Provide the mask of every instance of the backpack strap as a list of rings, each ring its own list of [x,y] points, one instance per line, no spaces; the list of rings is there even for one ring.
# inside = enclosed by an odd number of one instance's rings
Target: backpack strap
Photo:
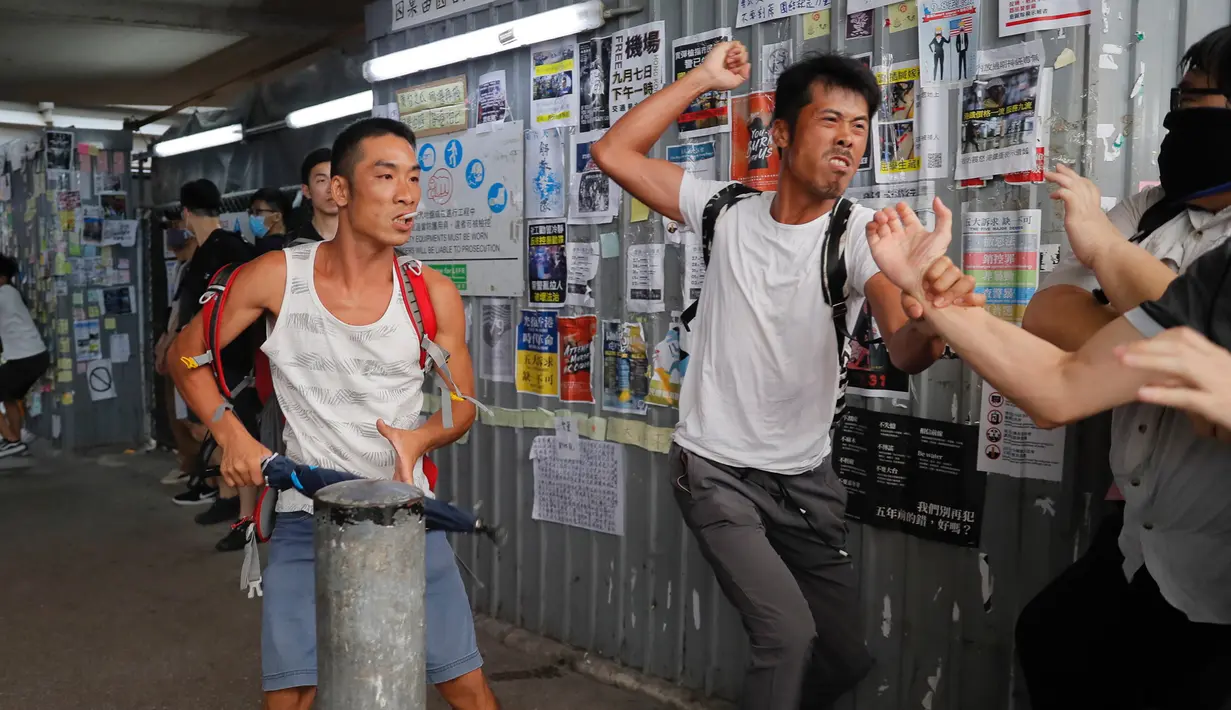
[[[247,375],[233,388],[228,385],[222,365],[222,349],[219,345],[223,312],[230,287],[244,263],[232,263],[224,266],[213,275],[204,293],[199,300],[202,306],[203,329],[206,351],[199,355],[182,357],[181,361],[187,369],[194,369],[208,364],[223,396],[226,401],[218,408],[213,417],[213,421],[218,421],[227,409],[233,409],[231,402],[237,395],[253,383],[252,374]]]
[[[845,256],[846,234],[850,216],[853,210],[853,203],[845,198],[839,198],[831,212],[822,255],[822,274],[825,301],[831,308],[839,362],[839,383],[833,421],[835,425],[845,408],[845,396],[848,376],[847,365],[849,354],[849,342],[852,338],[847,325],[847,272]]]
[[[708,270],[717,221],[731,206],[744,199],[761,194],[760,191],[738,182],[733,182],[720,189],[707,203],[703,211],[701,228],[702,246],[704,264]],[[689,324],[696,318],[699,301],[698,297],[681,315],[681,325],[690,332]]]

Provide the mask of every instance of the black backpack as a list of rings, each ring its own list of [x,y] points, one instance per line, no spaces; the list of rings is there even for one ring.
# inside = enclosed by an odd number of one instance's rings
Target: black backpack
[[[847,364],[851,335],[847,326],[845,240],[848,223],[854,204],[846,198],[839,198],[832,209],[822,254],[822,275],[826,304],[831,307],[840,369],[838,390],[833,422],[837,423],[845,408],[845,396],[847,384]],[[741,200],[761,194],[758,190],[736,182],[725,186],[708,201],[703,211],[701,229],[703,260],[708,270],[717,221],[729,208]],[[681,315],[681,325],[691,333],[689,325],[696,316],[700,300],[698,296]],[[681,360],[689,355],[681,351]]]

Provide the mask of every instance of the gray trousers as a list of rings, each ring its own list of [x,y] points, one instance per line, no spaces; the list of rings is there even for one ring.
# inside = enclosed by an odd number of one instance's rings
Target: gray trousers
[[[750,642],[751,656],[740,704],[742,710],[818,710],[829,707],[870,672],[873,662],[865,646],[857,592],[857,579],[851,558],[844,553],[846,529],[843,517],[847,493],[828,460],[815,470],[798,476],[785,476],[754,469],[736,468],[711,461],[673,445],[669,454],[675,498],[706,559],[710,562],[724,594],[739,612]]]

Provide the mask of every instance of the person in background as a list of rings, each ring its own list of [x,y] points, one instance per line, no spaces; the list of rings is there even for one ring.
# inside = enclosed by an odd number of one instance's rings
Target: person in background
[[[0,345],[2,345],[4,362],[0,366],[0,400],[4,407],[4,414],[0,419],[0,433],[3,437],[0,447],[0,458],[28,454],[28,448],[22,438],[25,397],[50,366],[50,358],[45,344],[33,322],[21,294],[14,284],[18,271],[18,265],[12,258],[0,254]]]
[[[337,230],[339,209],[334,199],[330,188],[332,152],[330,148],[320,148],[308,154],[304,160],[301,169],[302,193],[310,202],[312,210],[312,219],[295,230],[285,242],[289,246],[318,241],[328,241],[333,239]]]
[[[286,221],[291,209],[290,201],[278,188],[263,188],[252,194],[248,211],[250,228],[254,236],[258,255],[271,251],[282,249],[285,245]]]
[[[180,199],[184,223],[198,245],[184,272],[179,291],[179,331],[202,310],[201,298],[214,274],[228,264],[246,262],[256,257],[255,248],[238,233],[222,229],[219,218],[222,202],[218,188],[210,180],[200,179],[182,186]],[[237,489],[228,485],[216,475],[204,481],[195,478],[187,491],[173,498],[177,505],[210,504],[210,508],[194,518],[197,523],[207,525],[238,520],[253,514],[258,490],[250,486]],[[235,388],[253,369],[255,349],[264,328],[255,325],[222,350],[224,373],[231,387]],[[255,387],[245,387],[233,401],[234,412],[256,436],[259,432],[258,421],[260,406]],[[232,528],[216,546],[219,551],[241,550],[244,546],[246,525]],[[198,425],[205,424],[190,411],[188,420]],[[203,462],[204,468],[211,462]]]
[[[197,242],[185,228],[178,212],[167,215],[167,227],[164,232],[164,243],[167,249],[175,254],[176,266],[174,273],[169,275],[170,305],[168,309],[166,329],[155,346],[155,371],[166,379],[166,405],[169,424],[176,446],[178,466],[161,479],[161,483],[169,485],[186,484],[191,476],[199,467],[200,441],[206,432],[201,424],[195,425],[197,430],[186,420],[187,409],[166,370],[166,353],[180,325],[178,295],[184,272],[197,247]]]
[[[1100,638],[1087,632],[1088,619],[1104,615],[1110,601],[1125,584],[1123,569],[1136,568],[1143,561],[1142,542],[1135,525],[1123,530],[1124,496],[1114,483],[1105,497],[1107,510],[1085,553],[1025,605],[1016,624],[1016,646],[1033,706],[1050,708],[1077,707],[1082,700],[1097,697],[1099,684],[1085,661],[1099,658]],[[1170,131],[1163,142],[1158,160],[1162,185],[1131,195],[1102,216],[1097,186],[1063,167],[1049,177],[1069,202],[1082,208],[1065,210],[1070,242],[1091,229],[1108,231],[1120,239],[1133,241],[1173,272],[1186,273],[1199,258],[1231,237],[1231,166],[1209,158],[1209,136],[1204,130]],[[1060,262],[1028,305],[1022,327],[1065,351],[1076,352],[1103,327],[1144,300],[1141,296],[1157,297],[1162,291],[1140,294],[1143,285],[1133,272],[1110,272],[1106,265],[1083,263],[1066,242]],[[1179,121],[1184,113],[1224,115],[1224,126],[1231,126],[1231,26],[1213,32],[1189,48],[1181,62],[1182,80],[1172,94],[1170,121]],[[1157,409],[1130,404],[1112,411],[1111,468],[1117,478],[1127,476],[1147,462],[1160,433]],[[1195,428],[1207,434],[1214,433],[1208,423],[1198,421]],[[1231,371],[1225,369],[1202,374],[1213,379]]]

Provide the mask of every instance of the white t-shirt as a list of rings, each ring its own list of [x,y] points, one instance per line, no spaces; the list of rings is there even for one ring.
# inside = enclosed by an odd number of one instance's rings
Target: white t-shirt
[[[0,341],[3,345],[3,356],[6,362],[35,356],[45,351],[46,347],[30,316],[29,312],[20,294],[14,286],[6,283],[0,287]]]
[[[775,193],[770,192],[740,201],[726,212],[716,226],[708,270],[691,333],[690,359],[681,391],[680,418],[673,439],[685,450],[724,464],[786,474],[800,474],[816,468],[830,451],[829,430],[833,418],[839,377],[837,343],[830,309],[825,302],[822,275],[822,251],[829,215],[802,225],[779,224],[769,215]],[[846,241],[848,333],[862,308],[866,281],[878,272],[865,237],[865,229],[875,211],[855,205],[849,221]],[[686,225],[700,235],[703,207],[727,182],[703,181],[685,173],[678,202]]]

